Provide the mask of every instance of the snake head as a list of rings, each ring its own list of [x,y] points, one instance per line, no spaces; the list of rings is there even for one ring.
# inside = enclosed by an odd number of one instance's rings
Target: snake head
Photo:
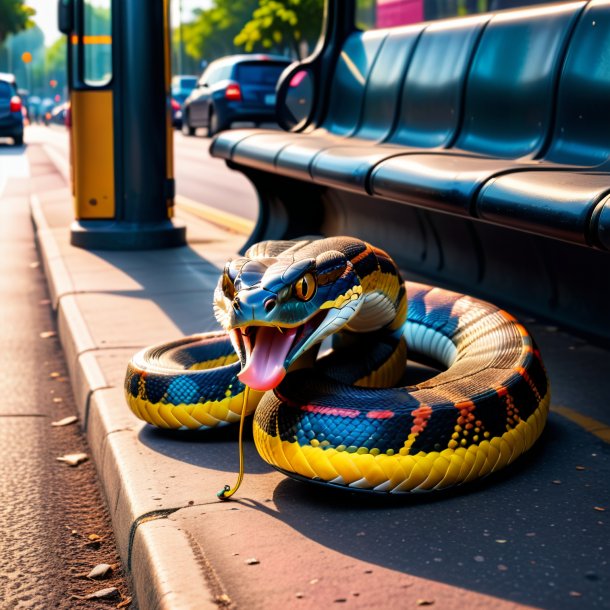
[[[315,257],[301,257],[297,259],[291,255],[266,258],[241,258],[228,262],[218,283],[214,298],[215,315],[220,324],[229,332],[233,346],[240,358],[242,368],[238,378],[253,389],[263,391],[275,388],[295,361],[308,350],[347,324],[360,308],[362,290],[359,279],[351,263],[339,251],[327,251]]]

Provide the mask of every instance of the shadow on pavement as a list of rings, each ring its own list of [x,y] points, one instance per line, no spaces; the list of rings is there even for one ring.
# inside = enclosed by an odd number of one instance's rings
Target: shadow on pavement
[[[561,418],[551,415],[546,431],[532,450],[511,467],[485,480],[456,491],[391,498],[377,497],[369,494],[330,489],[287,479],[277,486],[273,499],[279,512],[272,512],[264,505],[256,503],[257,508],[273,515],[308,537],[339,552],[398,571],[518,602],[555,610],[562,608],[607,608],[610,579],[607,564],[609,542],[607,516],[594,507],[610,507],[610,492],[607,485],[600,487],[598,482],[610,480],[610,447],[586,433],[572,428]]]

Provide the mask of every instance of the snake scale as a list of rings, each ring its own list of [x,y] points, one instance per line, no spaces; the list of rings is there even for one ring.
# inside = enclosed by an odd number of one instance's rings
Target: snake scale
[[[363,241],[346,236],[327,239],[260,242],[226,265],[214,294],[214,311],[223,331],[200,334],[140,351],[129,363],[125,383],[126,400],[137,417],[162,428],[197,429],[238,422],[245,404],[246,414],[254,412],[253,431],[256,448],[265,461],[289,476],[327,484],[384,493],[438,490],[478,479],[511,463],[534,444],[545,424],[550,398],[548,379],[538,349],[525,328],[507,312],[476,298],[404,280],[389,254]],[[411,386],[404,383],[408,346],[411,359],[433,364],[440,372]],[[329,336],[333,347],[319,352],[321,342]]]

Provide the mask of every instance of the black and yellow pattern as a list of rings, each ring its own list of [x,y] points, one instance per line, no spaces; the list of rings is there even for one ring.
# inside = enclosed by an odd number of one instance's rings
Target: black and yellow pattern
[[[487,303],[456,293],[403,280],[387,253],[352,238],[334,238],[311,242],[268,242],[254,246],[243,259],[229,263],[221,279],[216,300],[217,317],[226,330],[249,327],[240,316],[244,310],[243,291],[266,290],[261,306],[268,317],[261,322],[281,326],[277,316],[285,312],[285,328],[298,325],[297,314],[307,311],[301,322],[324,329],[325,324],[334,329],[337,317],[349,313],[337,329],[334,351],[307,368],[294,367],[272,392],[251,392],[247,412],[254,412],[254,440],[262,459],[288,475],[338,486],[395,493],[441,489],[478,479],[507,465],[531,447],[544,428],[550,400],[548,381],[539,353],[529,333],[511,315]],[[238,421],[242,408],[243,386],[236,377],[246,357],[240,351],[239,362],[225,333],[209,333],[143,351],[130,364],[125,384],[128,403],[139,417],[160,427],[197,428]],[[404,373],[407,341],[410,357],[436,362],[444,371],[414,386],[395,386]],[[289,287],[300,281],[307,301],[286,294]],[[206,361],[222,364],[216,368],[205,368]],[[328,310],[334,317],[320,315]],[[315,295],[310,282],[316,281]],[[297,339],[293,351],[299,353]]]

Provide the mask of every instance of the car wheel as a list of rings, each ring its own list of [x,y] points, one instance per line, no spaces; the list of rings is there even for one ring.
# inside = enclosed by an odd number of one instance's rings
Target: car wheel
[[[16,146],[20,146],[23,145],[24,139],[23,133],[19,135],[13,138],[15,147]]]
[[[182,121],[182,123],[181,130],[183,135],[188,136],[194,136],[195,134],[195,128],[191,127],[189,124],[188,118],[188,114],[184,114]]]
[[[221,124],[217,114],[212,107],[210,110],[210,114],[208,118],[208,128],[207,133],[208,137],[212,137],[218,133],[226,128],[225,126]]]

